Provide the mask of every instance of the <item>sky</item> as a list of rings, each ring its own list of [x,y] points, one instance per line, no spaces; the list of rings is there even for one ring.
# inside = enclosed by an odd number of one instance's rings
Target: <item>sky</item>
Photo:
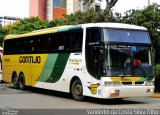
[[[125,11],[132,9],[142,9],[148,5],[148,0],[118,0],[118,1],[114,7],[112,8],[114,12],[118,12],[123,14]],[[160,5],[160,0],[150,0],[150,4],[157,3]]]
[[[0,0],[0,16],[10,16],[22,18],[30,16],[29,15],[29,0]]]
[[[29,15],[29,0],[0,0],[0,16],[10,16],[22,18],[30,16]],[[119,12],[123,14],[126,11],[132,9],[143,9],[145,5],[146,7],[148,4],[148,0],[118,0],[117,4],[113,7],[113,11],[115,12]],[[160,4],[160,0],[150,0],[152,5],[153,2],[156,3]]]

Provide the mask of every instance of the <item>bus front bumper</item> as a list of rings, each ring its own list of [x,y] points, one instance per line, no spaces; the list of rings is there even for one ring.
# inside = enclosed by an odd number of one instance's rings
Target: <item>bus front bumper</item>
[[[115,87],[111,86],[107,87],[108,86],[103,86],[102,91],[102,95],[101,93],[102,98],[120,98],[135,97],[143,97],[150,96],[154,94],[154,86],[113,86]]]

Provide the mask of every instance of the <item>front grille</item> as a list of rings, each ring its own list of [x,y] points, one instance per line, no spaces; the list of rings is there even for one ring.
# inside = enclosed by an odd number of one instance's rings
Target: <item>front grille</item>
[[[123,85],[132,85],[132,82],[122,82]]]
[[[140,85],[144,83],[145,82],[135,82],[135,84]]]

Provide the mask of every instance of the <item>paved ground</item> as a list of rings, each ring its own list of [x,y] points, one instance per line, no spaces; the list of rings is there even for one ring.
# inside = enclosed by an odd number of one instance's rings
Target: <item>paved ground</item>
[[[0,83],[2,79],[2,74],[0,72]]]
[[[2,79],[2,73],[1,66],[1,62],[0,65],[0,83]]]
[[[12,114],[17,115],[16,112],[20,115],[29,115],[27,114],[34,115],[58,115],[78,115],[89,114],[90,110],[93,112],[92,110],[116,110],[114,109],[120,110],[124,110],[129,109],[141,111],[143,112],[144,108],[146,110],[153,110],[157,113],[160,114],[160,100],[159,98],[155,98],[155,96],[151,98],[150,97],[138,98],[127,98],[120,101],[112,100],[107,100],[91,98],[87,97],[84,101],[81,102],[73,100],[70,94],[59,92],[34,88],[28,88],[25,90],[20,90],[14,89],[12,85],[4,83],[0,83],[0,114],[7,115],[2,113],[4,112],[13,111],[14,113]],[[139,112],[135,115],[139,115],[140,113]],[[106,114],[110,115],[111,113]],[[158,95],[157,93],[156,96]],[[11,114],[6,114],[9,115]]]
[[[147,97],[143,98],[127,98],[120,101],[112,100],[107,100],[91,98],[87,97],[84,101],[80,102],[73,100],[70,94],[53,91],[40,89],[36,88],[27,88],[25,91],[14,89],[12,85],[3,83],[0,83],[0,108],[7,107],[15,108],[20,109],[93,109],[97,108],[106,109],[113,109],[140,108],[160,108],[160,99],[158,98],[151,98]]]

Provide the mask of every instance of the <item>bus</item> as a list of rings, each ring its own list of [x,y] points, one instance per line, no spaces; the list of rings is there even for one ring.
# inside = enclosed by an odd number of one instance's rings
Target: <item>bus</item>
[[[74,99],[79,101],[84,99],[85,96],[106,99],[121,99],[129,97],[142,97],[151,96],[154,92],[154,77],[152,71],[152,46],[149,34],[146,28],[134,25],[115,23],[89,23],[85,24],[63,26],[44,29],[18,35],[9,35],[4,38],[3,64],[3,81],[13,84],[15,88],[23,89],[27,86],[35,87],[64,92],[71,93]]]

